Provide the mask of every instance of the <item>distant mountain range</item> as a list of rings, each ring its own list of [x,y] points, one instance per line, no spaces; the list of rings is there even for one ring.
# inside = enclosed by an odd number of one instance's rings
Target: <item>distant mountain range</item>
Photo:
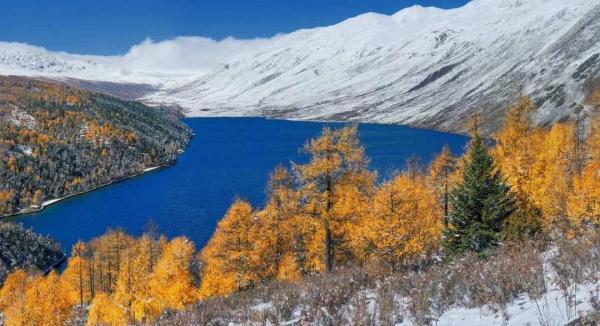
[[[330,120],[395,123],[463,132],[465,119],[474,112],[484,112],[490,130],[497,126],[507,105],[521,92],[533,97],[540,107],[535,117],[536,123],[545,124],[572,118],[585,106],[588,92],[600,84],[600,3],[596,0],[474,0],[461,8],[446,10],[416,6],[402,10],[391,16],[369,13],[352,18],[332,26],[298,31],[277,37],[259,47],[253,47],[228,57],[204,74],[167,74],[161,71],[136,71],[112,57],[86,56],[58,53],[20,44],[0,43],[0,73],[41,76],[64,81],[153,104],[177,105],[185,109],[189,116],[263,116],[293,119]]]

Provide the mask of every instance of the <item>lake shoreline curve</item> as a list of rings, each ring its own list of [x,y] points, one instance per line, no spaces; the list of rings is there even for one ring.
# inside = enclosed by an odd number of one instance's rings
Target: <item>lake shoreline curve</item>
[[[55,204],[63,201],[70,198],[80,196],[111,185],[144,175],[150,172],[156,171],[173,166],[177,163],[175,159],[173,162],[143,169],[142,172],[137,173],[105,183],[80,192],[74,193],[70,195],[59,198],[51,199],[42,202],[40,206],[35,208],[30,208],[22,210],[18,212],[6,215],[0,215],[0,220],[1,220],[13,217],[22,216],[33,214],[41,212],[46,208]]]

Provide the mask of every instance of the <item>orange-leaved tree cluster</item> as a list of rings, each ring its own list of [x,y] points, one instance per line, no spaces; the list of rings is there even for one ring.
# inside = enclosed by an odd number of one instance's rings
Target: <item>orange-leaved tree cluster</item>
[[[572,224],[579,225],[584,223],[600,225],[600,187],[598,186],[600,183],[600,116],[595,116],[591,121],[590,131],[584,144],[583,148],[581,169],[575,174],[573,179],[572,188],[567,199],[567,214]],[[600,109],[600,89],[592,96],[592,104],[597,110]]]
[[[336,130],[324,129],[320,136],[307,142],[303,150],[310,157],[307,164],[294,164],[290,170],[280,167],[273,172],[269,185],[269,200],[262,210],[251,207],[249,203],[239,200],[235,202],[215,232],[212,240],[202,253],[201,258],[206,267],[201,289],[201,297],[224,295],[249,288],[258,283],[273,279],[296,280],[307,274],[330,271],[336,266],[374,264],[392,271],[425,258],[440,251],[442,229],[451,227],[446,219],[452,209],[449,198],[452,189],[462,182],[463,167],[468,164],[469,154],[457,159],[446,147],[427,169],[411,169],[397,174],[390,180],[377,184],[376,174],[368,169],[368,162],[354,126]],[[493,135],[494,145],[489,149],[496,167],[506,180],[516,198],[514,211],[504,223],[502,238],[512,240],[526,239],[557,229],[573,231],[590,224],[600,225],[600,192],[597,186],[600,176],[600,119],[594,119],[587,137],[579,133],[581,129],[577,122],[557,123],[550,127],[537,127],[531,120],[537,106],[524,95],[508,109],[504,125]],[[244,227],[232,226],[237,222]]]
[[[378,186],[376,174],[368,169],[369,162],[359,141],[356,125],[336,130],[325,128],[320,136],[307,142],[303,149],[310,159],[305,164],[293,164],[291,169],[277,167],[271,175],[268,187],[268,201],[263,209],[256,209],[243,200],[236,200],[218,226],[212,238],[200,255],[205,267],[200,292],[201,297],[220,296],[249,288],[259,283],[273,279],[294,281],[307,274],[330,271],[336,266],[350,264],[375,264],[393,270],[406,263],[435,252],[439,247],[447,193],[453,184],[456,161],[447,148],[432,164],[428,173],[411,171],[397,174],[390,180]]]
[[[66,268],[60,276],[53,271],[47,276],[36,274],[31,275],[20,269],[10,274],[0,292],[0,308],[4,313],[4,321],[6,325],[61,325],[79,309],[89,305],[87,320],[89,325],[127,325],[133,323],[148,323],[154,320],[166,310],[179,310],[198,299],[198,290],[194,283],[190,269],[195,253],[194,244],[182,236],[169,241],[162,237],[154,237],[150,234],[146,234],[136,239],[119,230],[112,230],[102,236],[87,243],[78,242],[74,247]]]
[[[600,210],[598,203],[600,196],[597,185],[600,180],[600,119],[595,112],[591,112],[591,125],[587,133],[582,132],[581,121],[556,123],[547,128],[537,127],[531,122],[532,114],[536,108],[532,101],[526,97],[522,97],[519,102],[509,108],[503,128],[495,134],[496,143],[492,152],[499,168],[516,194],[518,201],[517,210],[510,219],[508,231],[513,238],[540,232],[547,232],[557,226],[575,229],[587,224],[600,225]]]

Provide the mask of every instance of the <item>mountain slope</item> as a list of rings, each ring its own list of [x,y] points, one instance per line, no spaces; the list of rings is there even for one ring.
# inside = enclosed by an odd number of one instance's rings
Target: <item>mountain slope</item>
[[[21,225],[12,223],[0,222],[0,285],[4,282],[8,274],[18,268],[22,268],[29,271],[35,272],[39,271],[44,272],[52,268],[66,258],[59,245],[51,238],[34,233],[32,230],[26,229]]]
[[[143,70],[135,69],[122,57],[85,56],[54,52],[21,44],[0,43],[0,74],[43,76],[121,96],[140,99],[149,104],[172,104],[186,108],[189,116],[262,116],[292,119],[324,119],[407,124],[462,132],[465,119],[475,112],[484,113],[490,130],[498,125],[506,106],[521,91],[533,97],[541,108],[535,118],[540,125],[571,118],[584,106],[589,89],[597,86],[600,79],[600,4],[595,0],[474,0],[463,7],[447,10],[414,6],[390,16],[370,13],[358,16],[332,26],[297,31],[237,50],[235,55],[224,55],[218,65],[208,72],[169,73],[164,67]]]
[[[170,164],[174,161],[182,149],[186,147],[191,136],[191,130],[169,113],[163,110],[150,108],[139,103],[125,101],[109,96],[23,77],[0,77],[0,181],[0,216],[39,210],[45,201],[80,193],[117,180],[141,173],[147,168]]]
[[[190,116],[237,115],[257,115],[299,119],[325,119],[401,123],[461,131],[465,117],[476,111],[481,111],[493,122],[498,120],[504,107],[522,87],[524,92],[533,96],[541,107],[536,117],[539,123],[546,123],[571,117],[578,106],[583,103],[586,90],[600,75],[600,5],[594,0],[475,0],[464,7],[450,10],[416,7],[405,9],[392,16],[365,14],[330,27],[299,31],[282,37],[261,50],[242,53],[216,68],[209,74],[147,96],[145,101],[158,103],[171,102],[188,108]]]

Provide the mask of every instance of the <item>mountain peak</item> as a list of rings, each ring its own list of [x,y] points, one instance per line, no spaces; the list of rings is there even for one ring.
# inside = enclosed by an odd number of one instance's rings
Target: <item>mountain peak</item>
[[[406,23],[417,22],[423,20],[433,20],[438,16],[445,13],[446,10],[435,7],[424,7],[420,5],[416,5],[403,9],[391,16],[396,21],[400,23]]]

